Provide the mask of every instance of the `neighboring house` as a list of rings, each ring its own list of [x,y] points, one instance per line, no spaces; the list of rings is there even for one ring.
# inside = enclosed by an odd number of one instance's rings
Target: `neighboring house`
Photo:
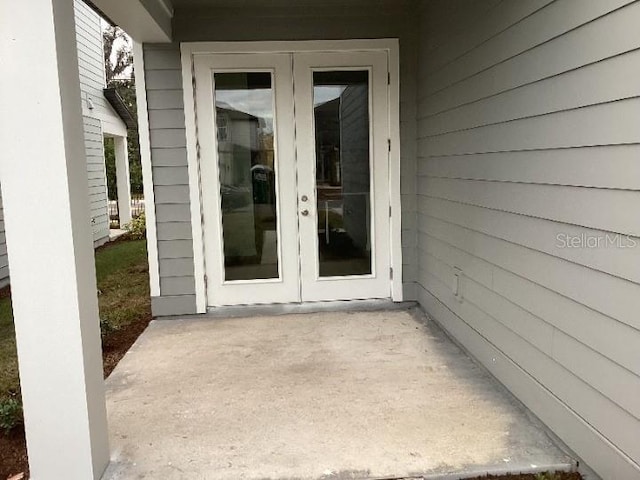
[[[97,248],[109,240],[109,229],[110,225],[104,147],[104,138],[109,137],[113,138],[115,143],[119,212],[121,225],[131,220],[130,207],[130,185],[127,152],[127,127],[135,127],[135,121],[120,98],[113,89],[106,90],[104,58],[102,42],[102,18],[81,0],[74,0],[77,46],[80,79],[85,145],[89,183],[89,196],[91,207],[91,221],[94,243]],[[4,219],[0,202],[0,287],[9,284],[9,269],[4,230]],[[25,202],[28,198],[28,188],[25,188]]]
[[[283,0],[279,2],[215,0],[92,0],[95,5],[134,38],[141,149],[145,187],[151,299],[154,316],[202,314],[222,306],[363,299],[416,302],[604,479],[640,479],[640,217],[636,211],[640,196],[640,3],[629,0],[574,1],[431,0],[422,2],[389,0]],[[251,254],[226,255],[224,241],[234,220],[223,207],[220,178],[249,183],[234,172],[226,149],[215,141],[229,125],[221,118],[216,126],[215,103],[219,95],[232,108],[262,119],[273,131],[277,235],[245,216],[233,233],[252,244]],[[77,399],[79,432],[68,447],[98,470],[106,463],[101,397],[97,365],[87,374],[81,361],[96,357],[97,339],[78,334],[80,321],[63,323],[64,314],[83,319],[83,303],[62,305],[43,287],[19,298],[24,325],[48,301],[59,307],[54,316],[75,341],[59,340],[58,350],[72,348],[77,362],[49,368],[58,374],[72,364],[75,380],[61,397],[25,405],[45,418]],[[81,288],[92,272],[82,268],[84,256],[68,255],[62,265],[80,278],[63,286],[89,303],[94,294]],[[46,14],[17,3],[14,7],[40,22],[21,29],[71,25],[63,9]],[[46,261],[47,246],[33,257],[17,240],[15,250],[25,272]],[[65,38],[47,34],[56,47],[45,54],[73,65],[73,57],[64,56]],[[353,176],[354,163],[361,165],[351,187],[367,201],[352,207],[345,177]],[[82,197],[76,190],[55,189],[57,202],[78,205]],[[55,105],[48,107],[49,121],[73,129],[73,116],[61,123]],[[251,157],[267,156],[268,142],[251,141]],[[56,232],[65,240],[83,228],[78,220]],[[15,219],[22,210],[17,187],[12,187],[10,203]],[[23,178],[21,170],[5,163],[9,186]],[[237,149],[243,172],[259,164]],[[261,203],[252,194],[244,211],[254,215]],[[23,344],[37,344],[37,334],[25,327]],[[61,465],[44,454],[36,460],[44,467]],[[60,147],[55,158],[61,166],[71,154]],[[54,172],[59,183],[69,180],[62,166]],[[367,99],[344,95],[366,87]],[[31,30],[26,30],[21,48],[28,52]],[[58,70],[52,62],[49,85],[54,85]],[[17,125],[29,128],[16,106]],[[16,230],[16,240],[28,237],[29,229]],[[33,433],[47,436],[46,425]]]
[[[74,0],[74,7],[76,23],[76,33],[84,126],[92,226],[96,246],[103,244],[109,240],[109,224],[108,197],[104,151],[104,139],[108,137],[113,138],[115,145],[117,182],[120,218],[121,225],[130,221],[130,191],[129,168],[127,154],[127,127],[135,127],[134,120],[121,99],[113,89],[106,89],[104,56],[102,34],[103,29],[101,17],[82,0]]]

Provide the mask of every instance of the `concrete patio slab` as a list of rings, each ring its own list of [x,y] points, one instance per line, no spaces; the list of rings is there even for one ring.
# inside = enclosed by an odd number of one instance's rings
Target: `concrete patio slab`
[[[573,463],[503,389],[432,324],[421,320],[415,311],[335,312],[243,318],[154,321],[107,380],[112,460],[105,479],[262,479],[453,478],[488,472],[570,469]]]

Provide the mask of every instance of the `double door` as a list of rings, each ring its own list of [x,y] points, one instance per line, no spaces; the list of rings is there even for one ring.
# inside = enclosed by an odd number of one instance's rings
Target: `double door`
[[[389,232],[389,175],[388,146],[389,130],[387,53],[383,51],[360,52],[225,54],[197,55],[194,60],[195,98],[207,298],[210,306],[357,299],[387,298],[391,296]]]

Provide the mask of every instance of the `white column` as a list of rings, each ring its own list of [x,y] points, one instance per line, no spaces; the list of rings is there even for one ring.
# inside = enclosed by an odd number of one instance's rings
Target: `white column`
[[[120,137],[116,136],[114,139],[115,162],[117,185],[118,205],[120,228],[131,221],[131,194],[129,164],[128,158],[127,137]]]
[[[0,77],[0,111],[2,115],[0,167],[8,252],[11,265],[12,296],[30,470],[33,479],[91,480],[100,478],[109,460],[109,456],[94,259],[90,222],[87,175],[83,136],[73,0],[30,0],[16,2],[0,1],[0,56],[3,73]]]

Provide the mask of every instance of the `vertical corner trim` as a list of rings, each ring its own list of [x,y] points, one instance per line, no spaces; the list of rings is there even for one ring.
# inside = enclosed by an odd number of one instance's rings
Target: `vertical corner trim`
[[[150,297],[160,297],[160,287],[159,264],[154,189],[151,156],[149,121],[148,115],[143,50],[143,44],[133,41],[134,65],[136,76],[135,86],[136,92],[140,152],[143,180],[143,187],[145,203],[146,229],[150,284]]]
[[[195,288],[196,313],[206,313],[207,307],[205,259],[204,253],[203,224],[201,201],[200,173],[199,162],[199,147],[197,135],[195,95],[196,91],[195,78],[193,71],[193,53],[188,44],[181,44],[180,53],[181,59],[183,94],[188,172],[193,252]]]
[[[394,272],[391,281],[391,296],[393,301],[398,302],[403,301],[404,297],[403,287],[402,254],[402,233],[401,228],[402,216],[400,170],[401,172],[400,156],[400,56],[398,39],[392,39],[388,48],[389,53],[388,62],[388,74],[389,83],[388,87],[389,103],[389,151],[388,155],[389,165],[390,212],[394,214],[390,217],[391,249],[390,255]]]

